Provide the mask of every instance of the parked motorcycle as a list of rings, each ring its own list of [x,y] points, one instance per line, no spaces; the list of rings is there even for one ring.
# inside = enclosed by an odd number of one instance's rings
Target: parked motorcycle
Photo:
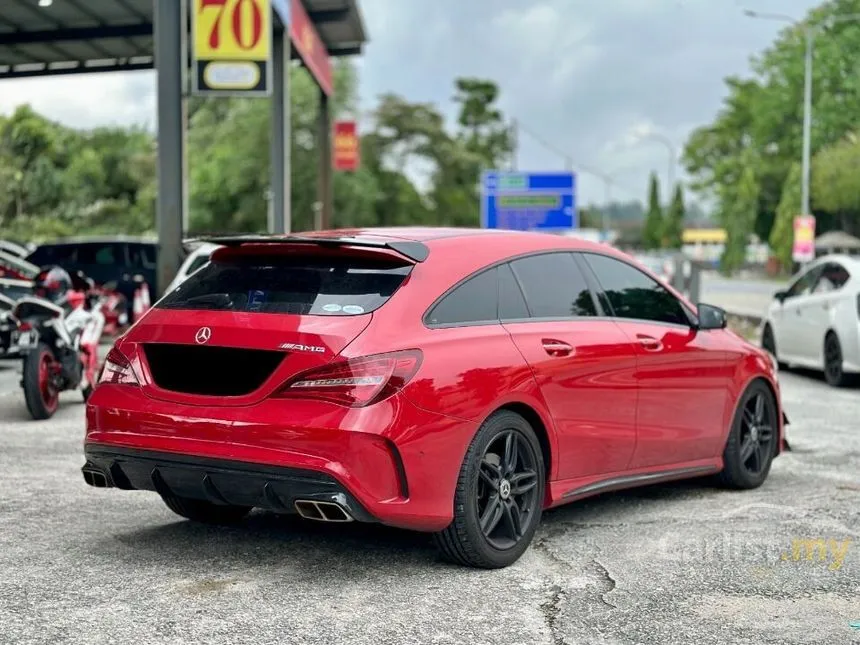
[[[28,410],[36,420],[49,418],[57,411],[60,392],[79,389],[85,402],[88,398],[96,382],[98,366],[98,346],[105,323],[102,307],[102,296],[93,289],[92,281],[79,273],[74,280],[62,269],[56,267],[42,272],[35,281],[35,295],[20,298],[11,312],[18,325],[13,334],[13,340],[23,357],[22,378],[21,382]]]
[[[15,305],[16,301],[0,292],[0,357],[4,357],[10,355],[11,340],[12,332],[17,326],[11,312]]]

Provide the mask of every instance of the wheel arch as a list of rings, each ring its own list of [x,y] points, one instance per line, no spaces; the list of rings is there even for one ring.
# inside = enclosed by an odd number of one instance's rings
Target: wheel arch
[[[551,481],[551,476],[555,462],[553,455],[552,443],[550,439],[549,431],[541,416],[536,409],[526,403],[518,401],[513,401],[505,404],[495,409],[487,418],[493,414],[502,411],[509,411],[517,414],[524,418],[532,427],[538,439],[541,450],[545,468],[545,474],[547,482]]]

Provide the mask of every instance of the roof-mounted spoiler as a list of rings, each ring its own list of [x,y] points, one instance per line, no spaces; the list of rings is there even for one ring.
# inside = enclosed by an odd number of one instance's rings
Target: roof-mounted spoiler
[[[388,241],[349,237],[280,236],[238,235],[232,236],[200,237],[193,241],[205,242],[230,247],[239,246],[243,244],[310,244],[325,247],[349,246],[390,250],[414,262],[424,262],[429,255],[429,249],[425,244],[416,241],[402,240]]]

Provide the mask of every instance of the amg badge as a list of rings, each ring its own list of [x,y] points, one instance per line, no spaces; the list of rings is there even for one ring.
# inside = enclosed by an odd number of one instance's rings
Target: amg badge
[[[300,344],[290,343],[285,343],[280,345],[280,349],[304,352],[319,353],[325,353],[325,348],[321,346],[312,346]]]

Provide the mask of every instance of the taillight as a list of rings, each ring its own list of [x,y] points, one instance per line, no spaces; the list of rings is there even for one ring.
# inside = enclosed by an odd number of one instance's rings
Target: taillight
[[[123,384],[132,385],[139,385],[138,381],[134,373],[130,362],[118,349],[114,347],[109,352],[105,360],[99,380],[99,383]]]
[[[19,322],[18,325],[18,330],[23,332],[24,331],[29,331],[33,329],[32,324],[29,322]]]
[[[418,370],[422,360],[422,353],[418,350],[406,350],[351,359],[336,360],[328,365],[301,373],[290,380],[275,393],[275,397],[319,399],[351,407],[363,407],[383,400],[391,396],[408,383]]]

